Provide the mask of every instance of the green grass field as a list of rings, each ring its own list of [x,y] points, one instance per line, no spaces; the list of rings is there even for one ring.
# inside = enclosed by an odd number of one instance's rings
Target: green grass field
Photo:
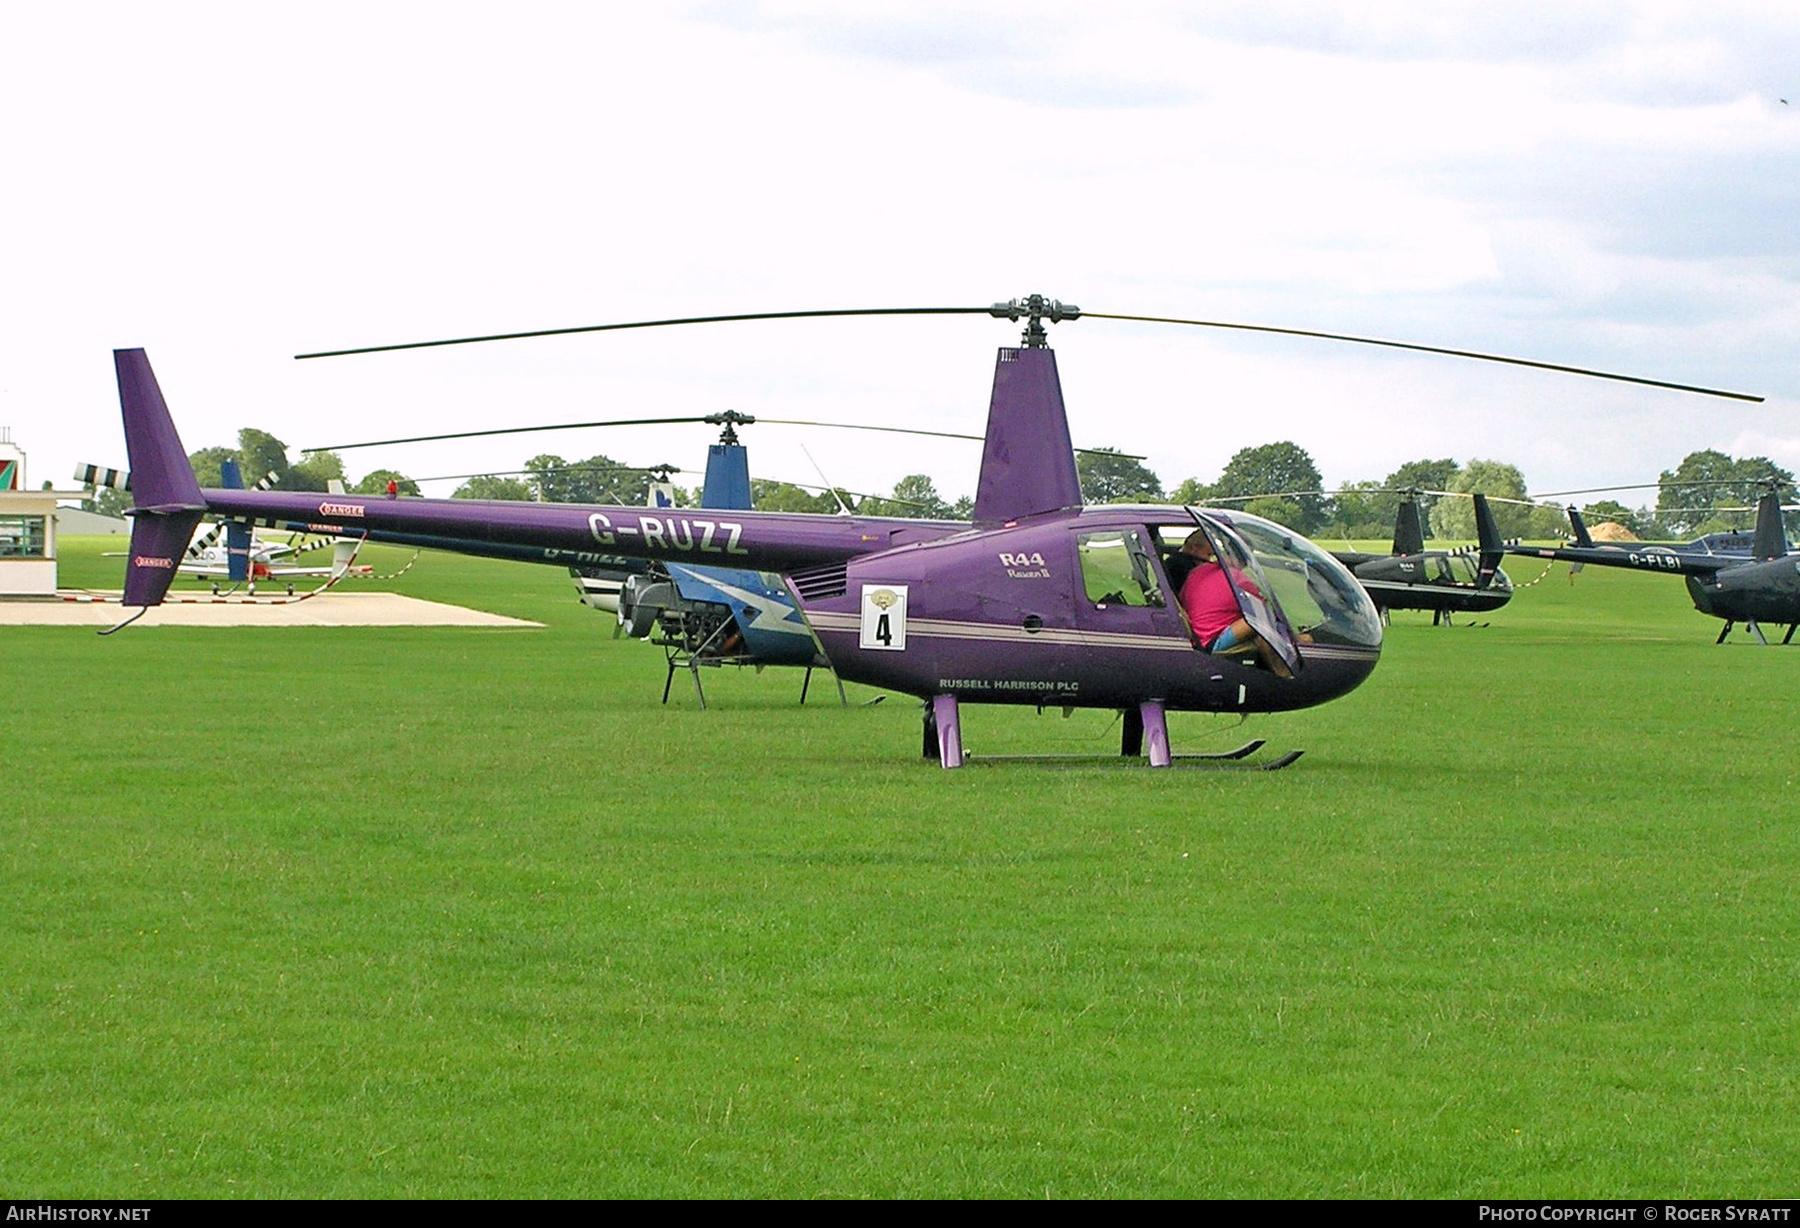
[[[1251,720],[1173,716],[1177,749],[1224,748],[1255,735],[1308,754],[1282,774],[981,765],[949,774],[920,760],[918,709],[905,696],[839,710],[829,681],[800,709],[797,672],[708,674],[709,712],[680,680],[664,708],[660,652],[617,640],[556,570],[426,555],[392,588],[546,622],[545,630],[343,629],[0,628],[16,711],[5,724],[12,766],[0,809],[6,888],[0,900],[0,1182],[12,1197],[1035,1196],[1764,1197],[1791,1195],[1800,1142],[1800,935],[1796,931],[1793,719],[1800,649],[1719,646],[1675,579],[1558,568],[1481,628],[1433,629],[1425,615],[1397,615],[1375,677],[1350,698],[1311,712]],[[1116,717],[976,707],[964,724],[973,751],[1115,751]],[[117,586],[120,567],[96,542],[64,542],[64,583]],[[369,560],[389,572],[411,554],[378,549]]]

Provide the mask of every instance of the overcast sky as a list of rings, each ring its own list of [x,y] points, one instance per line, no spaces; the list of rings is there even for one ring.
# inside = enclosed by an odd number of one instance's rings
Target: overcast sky
[[[983,317],[706,326],[296,362],[312,349],[665,317],[837,307],[973,305],[1038,292],[1097,311],[1255,322],[1475,349],[1764,394],[1764,406],[1340,344],[1085,320],[1052,329],[1076,443],[1142,452],[1165,482],[1215,477],[1238,448],[1289,438],[1312,452],[1328,482],[1378,477],[1421,456],[1509,460],[1537,491],[1648,480],[1704,446],[1799,467],[1800,7],[1791,3],[1217,4],[382,4],[152,4],[8,5],[0,22],[5,240],[0,419],[28,454],[30,482],[68,486],[77,461],[125,464],[109,350],[146,346],[190,451],[258,425],[297,448],[429,431],[721,410],[980,433],[996,347],[1016,342],[1017,326]],[[836,484],[876,492],[923,470],[947,497],[974,492],[976,445],[765,425],[747,434],[755,475],[817,482],[803,445]],[[381,465],[422,476],[513,468],[538,451],[700,467],[712,432],[696,426],[345,452],[352,478]]]

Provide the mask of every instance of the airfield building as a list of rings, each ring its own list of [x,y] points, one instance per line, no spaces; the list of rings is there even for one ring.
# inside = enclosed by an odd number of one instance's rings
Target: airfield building
[[[27,489],[25,474],[25,453],[13,441],[10,428],[0,427],[0,598],[55,597],[57,590],[55,537],[58,501],[81,497],[81,492]]]

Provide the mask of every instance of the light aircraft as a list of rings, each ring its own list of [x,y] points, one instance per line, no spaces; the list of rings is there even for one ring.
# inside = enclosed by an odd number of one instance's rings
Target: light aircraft
[[[1791,554],[1785,534],[1778,482],[1770,481],[1758,502],[1752,547],[1748,556],[1710,553],[1646,543],[1594,544],[1573,507],[1577,545],[1557,548],[1508,547],[1506,553],[1567,561],[1574,565],[1595,565],[1682,575],[1696,611],[1725,621],[1716,642],[1722,644],[1738,621],[1761,643],[1767,643],[1760,624],[1789,624],[1782,644],[1790,642],[1800,621],[1800,554]]]
[[[1027,323],[1022,344],[998,353],[972,523],[742,511],[695,513],[637,508],[200,490],[143,350],[114,352],[137,501],[124,604],[145,608],[160,603],[192,526],[207,513],[260,521],[303,521],[337,533],[370,530],[763,570],[782,575],[840,677],[926,699],[924,750],[947,769],[964,764],[959,709],[963,701],[1115,709],[1125,714],[1121,753],[1163,768],[1171,764],[1166,711],[1245,713],[1302,709],[1346,694],[1366,679],[1380,657],[1381,629],[1373,602],[1344,567],[1323,550],[1289,530],[1241,512],[1166,506],[1084,508],[1055,361],[1043,324],[1078,318],[1081,310],[1036,295],[990,307],[782,313],[730,318],[981,313]],[[1198,530],[1219,559],[1238,613],[1283,669],[1201,650],[1169,588],[1156,547]]]
[[[332,565],[313,567],[293,566],[279,560],[296,555],[296,546],[251,537],[247,545],[240,547],[227,543],[196,544],[177,568],[181,574],[212,580],[213,592],[219,593],[224,582],[245,583],[249,593],[254,594],[258,583],[272,580],[285,583],[288,594],[293,594],[295,580],[302,577],[336,576],[351,570],[356,543],[349,540],[332,541],[335,556]]]
[[[371,568],[354,566],[357,542],[342,538],[328,543],[333,546],[333,561],[329,566],[305,567],[279,561],[297,558],[307,547],[269,541],[258,537],[248,523],[226,519],[204,533],[196,533],[177,566],[177,573],[212,580],[212,591],[218,595],[224,582],[246,585],[248,594],[255,595],[257,583],[273,579],[285,583],[287,594],[293,595],[296,579],[303,577],[337,577],[349,573],[369,573]],[[91,487],[103,485],[130,490],[130,473],[91,465],[78,466],[75,480]],[[243,489],[241,467],[234,459],[221,462],[221,477],[225,489]],[[256,489],[268,489],[273,483],[274,473],[258,482]]]
[[[179,568],[180,573],[213,579],[213,593],[220,593],[222,581],[246,585],[246,591],[253,596],[259,582],[271,580],[283,582],[289,595],[294,594],[295,580],[304,577],[338,577],[351,572],[366,574],[373,569],[354,566],[357,542],[346,537],[316,544],[332,546],[333,558],[329,566],[295,566],[293,561],[312,547],[268,541],[257,536],[251,526],[239,521],[225,521],[193,544]],[[221,480],[226,489],[244,488],[239,462],[227,459],[221,463]],[[256,489],[270,489],[276,476],[272,472],[256,483]],[[217,544],[222,533],[224,545]]]

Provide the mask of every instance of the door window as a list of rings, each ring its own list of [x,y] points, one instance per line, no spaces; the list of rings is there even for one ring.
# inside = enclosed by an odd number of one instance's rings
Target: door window
[[[1144,607],[1164,607],[1165,601],[1140,534],[1133,529],[1079,534],[1078,549],[1086,597],[1097,609],[1111,606]]]

